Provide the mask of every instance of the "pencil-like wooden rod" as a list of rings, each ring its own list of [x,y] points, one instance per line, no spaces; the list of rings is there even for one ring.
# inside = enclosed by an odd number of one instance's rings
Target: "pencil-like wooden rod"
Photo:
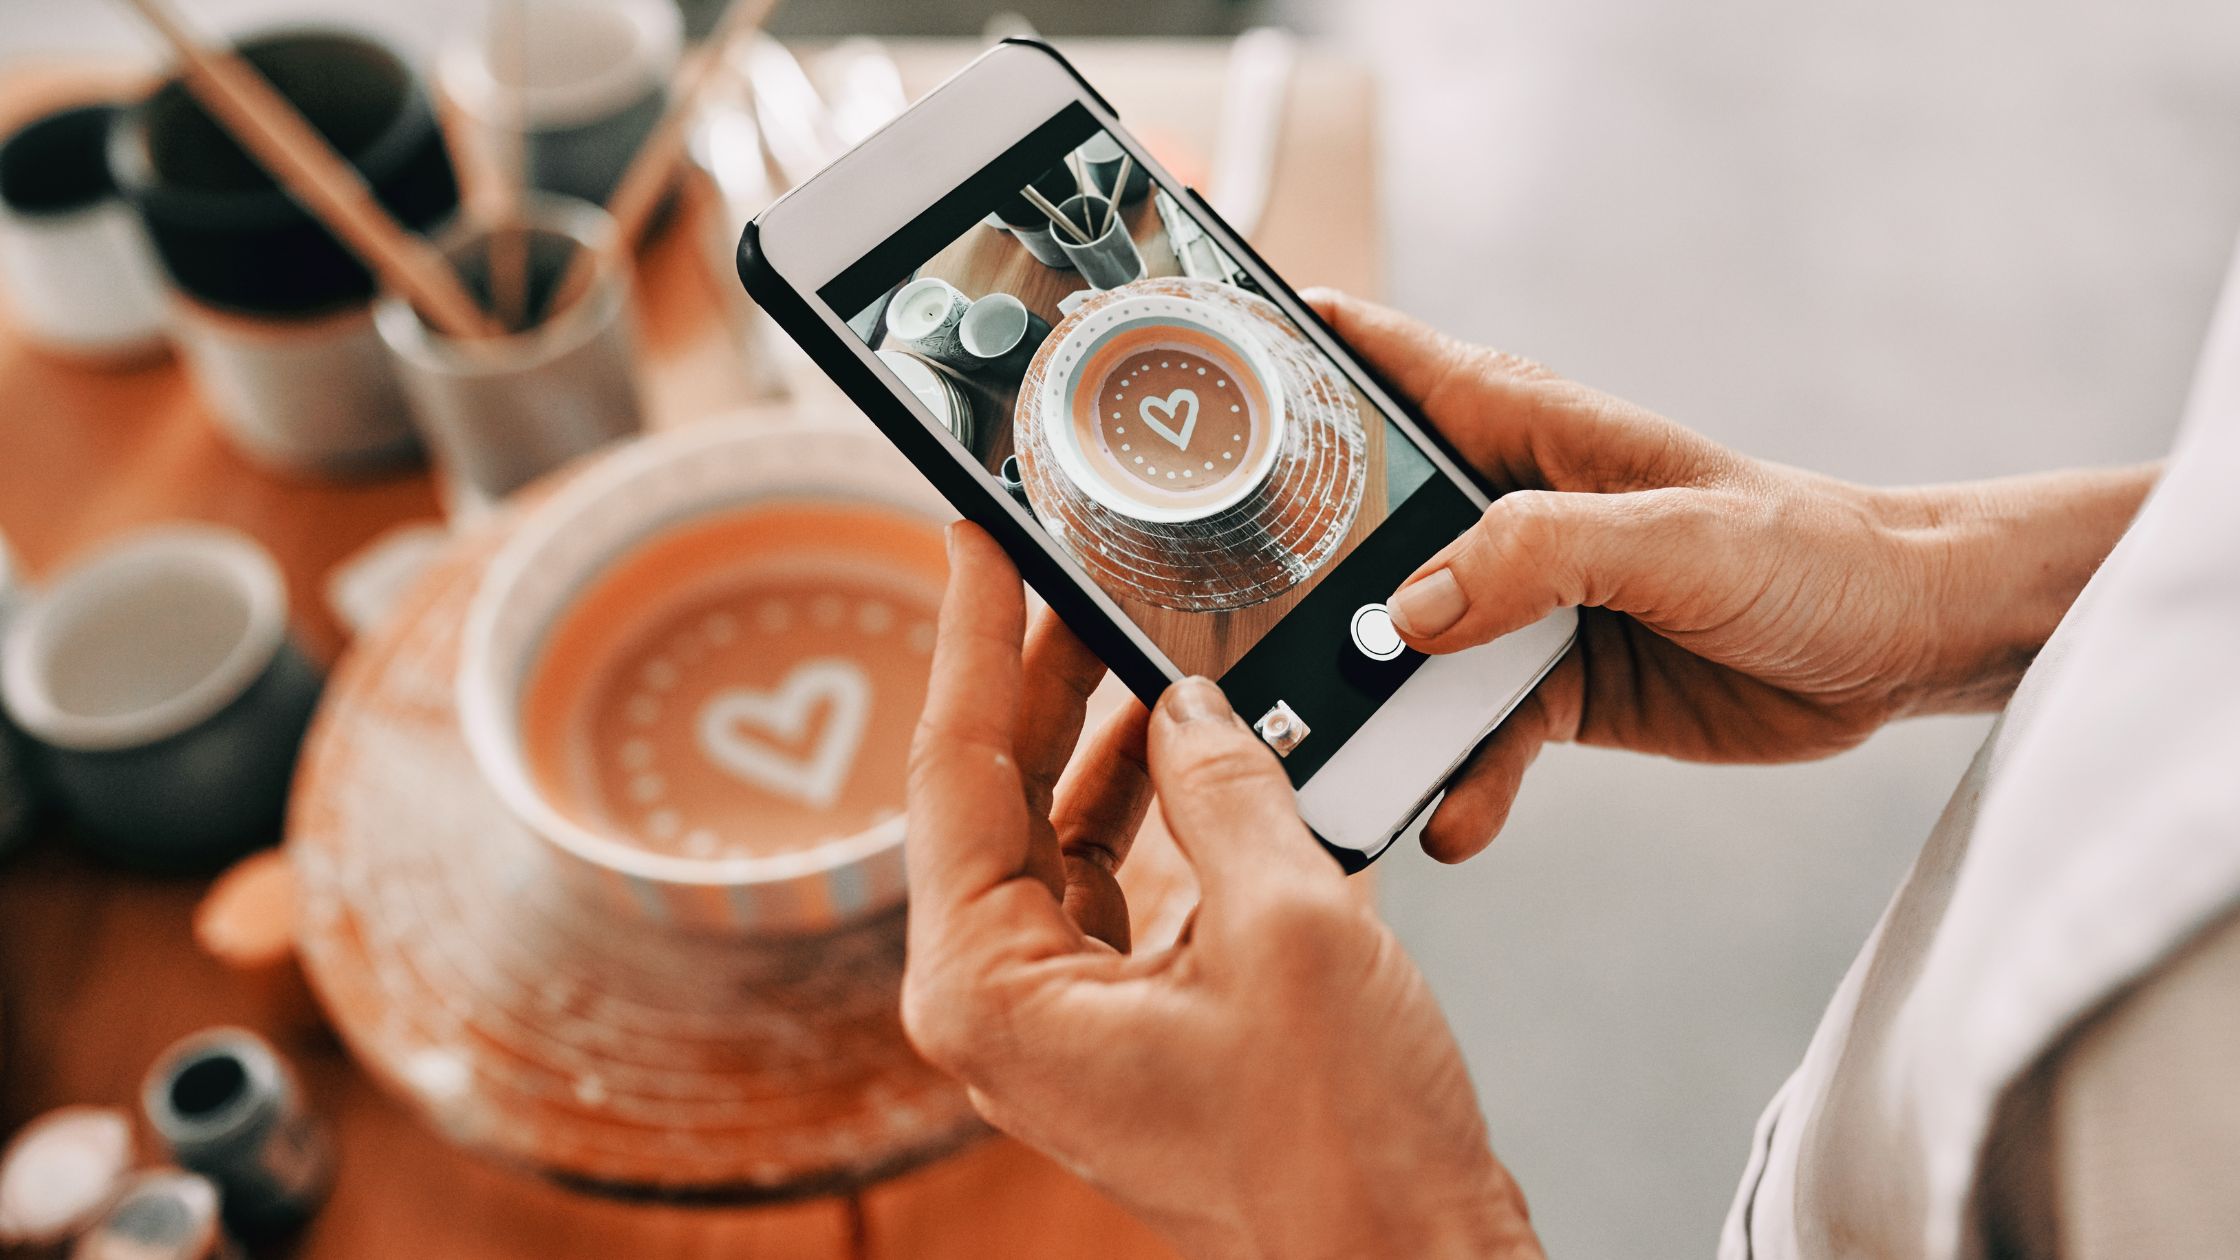
[[[527,150],[528,19],[525,0],[507,0],[491,9],[485,33],[486,55],[495,54],[502,43],[504,64],[509,67],[506,83],[505,124],[490,129],[494,140],[495,190],[488,229],[488,261],[492,304],[502,325],[509,331],[519,331],[527,324],[529,229],[524,220],[530,195]]]
[[[446,261],[425,240],[406,231],[382,207],[364,180],[260,73],[229,50],[207,47],[166,0],[130,0],[135,9],[169,42],[186,68],[185,82],[200,103],[296,198],[391,288],[405,295],[444,332],[457,338],[495,335],[498,327],[474,301]]]
[[[1077,191],[1085,197],[1081,212],[1081,225],[1084,232],[1094,236],[1101,236],[1104,229],[1098,226],[1098,217],[1093,214],[1093,201],[1099,196],[1100,192],[1080,151],[1076,149],[1069,153],[1067,160],[1075,180]]]
[[[1037,189],[1030,185],[1021,190],[1024,196],[1063,230],[1078,244],[1086,246],[1091,243],[1090,238],[1053,204]]]
[[[778,0],[731,0],[702,46],[701,55],[672,95],[670,103],[622,175],[605,208],[616,226],[609,250],[617,266],[625,262],[653,216],[683,154],[690,127],[707,95],[721,80],[733,46],[758,31]],[[602,261],[587,251],[578,253],[546,309],[554,315],[571,306],[589,286]]]
[[[1133,175],[1133,156],[1124,152],[1110,196],[1107,215],[1103,231],[1110,231],[1120,212],[1121,202],[1128,179]]]
[[[617,226],[618,248],[629,248],[649,223],[684,151],[690,126],[706,97],[720,81],[731,50],[742,38],[755,34],[776,6],[777,0],[732,0],[704,42],[702,58],[689,69],[665,112],[626,169],[606,207]]]

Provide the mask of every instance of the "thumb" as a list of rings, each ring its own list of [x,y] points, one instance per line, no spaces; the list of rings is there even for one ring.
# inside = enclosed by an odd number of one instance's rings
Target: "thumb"
[[[1432,654],[1458,651],[1518,630],[1565,606],[1595,606],[1626,612],[1654,626],[1668,624],[1676,601],[1692,591],[1727,588],[1705,569],[1727,563],[1733,548],[1719,546],[1717,505],[1709,493],[1687,487],[1615,494],[1514,491],[1496,500],[1470,529],[1418,569],[1389,600],[1394,625],[1410,645]]]
[[[1155,709],[1148,736],[1148,764],[1167,827],[1197,873],[1207,906],[1254,899],[1258,894],[1325,880],[1343,886],[1340,868],[1323,853],[1300,818],[1295,794],[1273,751],[1237,717],[1218,685],[1202,678],[1187,678],[1169,688]]]

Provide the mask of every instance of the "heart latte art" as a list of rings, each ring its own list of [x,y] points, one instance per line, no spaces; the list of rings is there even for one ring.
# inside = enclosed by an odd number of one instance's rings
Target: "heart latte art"
[[[943,572],[940,533],[927,522],[877,509],[803,503],[737,511],[673,530],[620,559],[557,623],[523,700],[523,734],[541,788],[583,823],[654,852],[701,858],[772,854],[858,833],[900,812],[907,742],[924,698]]]
[[[1127,330],[1092,354],[1083,372],[1073,414],[1075,440],[1090,467],[1120,498],[1166,508],[1218,502],[1239,489],[1238,480],[1260,466],[1260,456],[1276,436],[1266,413],[1264,388],[1240,354],[1203,328],[1181,323]]]

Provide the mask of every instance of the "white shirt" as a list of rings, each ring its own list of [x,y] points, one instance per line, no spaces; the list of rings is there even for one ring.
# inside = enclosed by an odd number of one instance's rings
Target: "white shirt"
[[[1986,1253],[1973,1198],[2000,1099],[2073,1027],[2240,905],[2240,259],[2235,260],[2171,460],[2158,487],[2027,673],[1896,896],[1837,991],[1799,1066],[1761,1116],[1745,1176],[1721,1239],[1721,1260],[1804,1260],[1856,1256],[1960,1260]]]

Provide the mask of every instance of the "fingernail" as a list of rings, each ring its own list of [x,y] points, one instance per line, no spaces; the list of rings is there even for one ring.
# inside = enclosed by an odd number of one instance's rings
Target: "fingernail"
[[[1205,678],[1192,676],[1170,687],[1162,704],[1170,720],[1182,724],[1211,720],[1225,720],[1233,717],[1233,710],[1219,686]]]
[[[1394,624],[1406,635],[1421,638],[1436,636],[1454,626],[1467,611],[1468,598],[1450,569],[1442,567],[1427,577],[1405,586],[1392,597],[1389,606]]]

